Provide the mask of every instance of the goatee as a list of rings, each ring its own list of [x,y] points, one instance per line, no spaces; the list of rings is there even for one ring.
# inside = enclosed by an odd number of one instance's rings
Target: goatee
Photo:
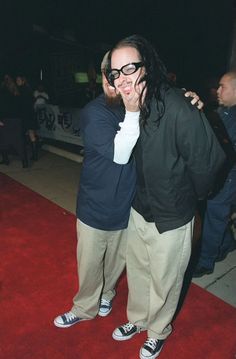
[[[112,106],[118,106],[122,104],[122,99],[120,95],[114,96],[109,96],[105,94],[105,97],[107,105]]]

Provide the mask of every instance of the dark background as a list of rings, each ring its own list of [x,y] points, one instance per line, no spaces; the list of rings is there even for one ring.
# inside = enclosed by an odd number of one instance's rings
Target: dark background
[[[156,47],[168,70],[176,73],[179,85],[192,86],[199,88],[206,78],[220,75],[228,69],[233,37],[233,26],[235,19],[235,1],[231,0],[167,0],[163,1],[155,0],[132,1],[128,0],[113,1],[109,0],[75,0],[18,0],[1,0],[0,38],[1,42],[0,65],[0,73],[19,71],[21,70],[32,75],[35,62],[49,51],[51,46],[48,42],[48,38],[65,36],[73,38],[76,45],[94,50],[96,67],[100,62],[102,54],[117,41],[126,36],[137,32],[149,39]],[[37,34],[33,29],[33,25],[38,25],[45,30],[45,33]],[[82,62],[84,67],[89,63]]]

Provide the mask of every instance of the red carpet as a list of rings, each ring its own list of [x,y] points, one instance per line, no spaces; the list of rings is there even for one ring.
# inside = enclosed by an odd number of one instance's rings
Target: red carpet
[[[145,338],[144,332],[127,342],[115,342],[111,337],[112,330],[126,320],[125,308],[127,295],[127,289],[125,277],[121,279],[118,289],[118,294],[114,302],[114,308],[110,316],[106,318],[97,318],[91,321],[86,321],[68,329],[58,329],[53,324],[53,320],[58,314],[70,309],[72,298],[76,291],[76,273],[75,250],[76,245],[74,216],[51,202],[4,175],[0,174],[0,251],[1,255],[0,276],[1,283],[0,292],[0,358],[5,359],[88,359],[92,358],[105,359],[138,359],[138,350]],[[160,357],[167,359],[234,359],[236,354],[236,310],[222,301],[195,285],[191,285],[182,310],[176,320],[174,326],[175,330],[166,343]]]

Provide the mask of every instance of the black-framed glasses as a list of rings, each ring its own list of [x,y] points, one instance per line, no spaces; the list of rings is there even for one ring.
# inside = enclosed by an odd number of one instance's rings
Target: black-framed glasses
[[[120,76],[120,72],[121,73],[127,76],[128,75],[130,75],[134,73],[140,68],[143,66],[143,62],[132,62],[134,63],[130,63],[123,66],[119,69],[111,69],[108,74],[109,81],[113,83],[116,78],[117,80]]]

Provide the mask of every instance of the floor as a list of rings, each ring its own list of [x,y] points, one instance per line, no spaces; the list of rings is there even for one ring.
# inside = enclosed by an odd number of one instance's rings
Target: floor
[[[75,213],[75,205],[77,190],[78,188],[82,157],[52,146],[44,145],[40,152],[40,156],[38,161],[31,164],[29,168],[23,169],[18,158],[12,155],[10,158],[10,166],[0,165],[0,171],[8,175],[14,179],[42,195],[70,212]],[[216,263],[215,269],[213,273],[194,280],[192,281],[236,308],[236,251],[232,251],[224,261]]]

